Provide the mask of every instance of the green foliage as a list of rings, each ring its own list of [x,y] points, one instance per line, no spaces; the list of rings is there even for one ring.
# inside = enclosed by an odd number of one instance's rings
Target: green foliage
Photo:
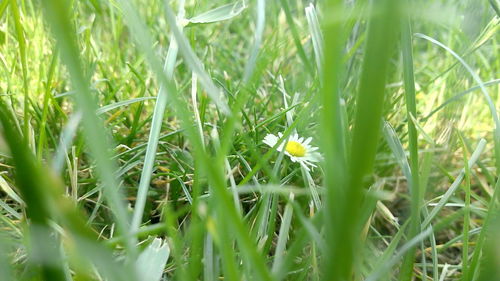
[[[499,280],[499,211],[500,121],[497,110],[500,103],[500,78],[498,1],[392,0],[370,1],[355,0],[293,1],[98,0],[86,1],[45,0],[41,1],[0,0],[0,255],[0,280],[9,280],[323,280]],[[311,156],[306,164],[299,148],[291,149],[293,139]],[[268,134],[277,136],[272,144],[262,142]],[[304,142],[319,149],[319,155],[310,152]]]

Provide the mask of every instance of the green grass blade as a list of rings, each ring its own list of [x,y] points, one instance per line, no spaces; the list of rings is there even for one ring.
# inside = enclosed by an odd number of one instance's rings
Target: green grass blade
[[[29,148],[25,140],[19,134],[11,118],[8,114],[4,102],[0,100],[0,122],[2,126],[2,132],[13,156],[13,161],[16,168],[16,182],[21,192],[23,199],[27,206],[27,216],[30,220],[29,235],[31,242],[31,246],[29,250],[30,262],[39,267],[38,273],[40,277],[49,280],[58,280],[65,281],[65,276],[63,272],[62,259],[57,248],[58,240],[49,228],[49,220],[51,216],[48,202],[49,200],[49,190],[45,190],[48,186],[44,185],[43,174]],[[44,257],[51,260],[44,263]],[[34,274],[38,274],[35,270]]]
[[[487,235],[492,233],[491,229],[490,229],[495,222],[495,216],[498,212],[498,201],[500,194],[500,179],[497,179],[494,188],[494,192],[492,197],[489,202],[488,206],[489,210],[487,213],[478,238],[477,238],[475,247],[469,265],[468,276],[464,276],[463,281],[469,281],[476,280],[475,278],[480,275],[480,266],[482,266],[482,255],[489,250],[484,248],[487,244]]]
[[[257,0],[257,15],[256,30],[254,34],[254,40],[253,45],[250,52],[250,57],[249,57],[244,69],[243,80],[245,84],[249,82],[252,77],[257,62],[257,58],[259,54],[259,49],[261,48],[266,20],[266,0]]]
[[[485,98],[491,114],[493,121],[495,125],[494,132],[495,156],[496,162],[496,166],[500,171],[500,120],[494,103],[485,86],[485,84],[482,80],[478,75],[467,62],[455,52],[451,49],[442,43],[426,35],[417,33],[415,36],[426,40],[442,48],[452,55],[456,59],[463,65],[480,88]]]
[[[433,219],[437,214],[445,205],[453,194],[457,190],[465,176],[465,171],[462,169],[460,173],[452,184],[441,198],[437,204],[432,210],[429,215],[425,218],[421,225],[422,228],[427,228]],[[472,167],[477,161],[481,154],[484,150],[486,145],[486,140],[481,139],[478,144],[476,148],[470,158],[468,162],[468,168]]]
[[[406,242],[390,260],[389,262],[384,263],[380,269],[374,272],[367,277],[364,281],[373,281],[377,280],[391,268],[399,262],[409,250],[416,246],[422,241],[433,233],[434,233],[446,227],[456,220],[462,216],[463,210],[451,215],[445,218],[433,227],[429,227],[424,230],[416,235],[410,240]]]
[[[308,7],[305,8],[305,12],[311,35],[311,39],[313,44],[313,48],[318,72],[321,78],[322,72],[322,64],[324,57],[323,44],[323,39],[317,14],[315,6],[311,2]]]
[[[70,22],[70,18],[71,10],[66,1],[58,0],[43,1],[45,20],[49,23],[57,41],[60,52],[61,60],[66,66],[71,76],[72,85],[77,90],[78,94],[74,96],[76,104],[82,112],[82,122],[85,135],[92,155],[96,161],[97,170],[102,181],[105,187],[104,192],[117,223],[120,233],[129,233],[128,221],[128,217],[122,197],[118,189],[119,185],[115,178],[116,165],[111,159],[110,151],[108,142],[109,138],[102,124],[102,122],[95,113],[97,109],[97,105],[94,101],[89,88],[89,79],[85,76],[82,65],[78,48],[75,41],[75,33]],[[132,240],[127,241],[128,249],[133,256],[135,251]]]
[[[383,129],[383,133],[384,137],[396,159],[407,181],[411,181],[412,175],[412,171],[402,144],[391,125],[387,122],[384,122]]]
[[[239,1],[221,6],[208,11],[197,15],[186,20],[189,22],[189,26],[197,24],[204,24],[217,22],[221,21],[228,20],[237,16],[246,9],[246,5],[245,1],[239,0]]]
[[[471,190],[471,172],[470,168],[468,164],[468,159],[466,145],[464,140],[460,134],[460,138],[463,151],[465,179],[464,177],[465,184],[464,187],[465,196],[464,205],[465,210],[464,217],[462,233],[463,238],[462,241],[462,275],[466,278],[469,274],[469,240],[470,218]]]
[[[54,77],[54,74],[57,63],[57,56],[56,51],[52,58],[46,82],[45,89],[43,104],[43,110],[40,129],[40,134],[38,140],[37,153],[38,159],[40,162],[43,156],[43,152],[46,141],[46,126],[49,108],[49,103],[51,92],[51,84]]]
[[[155,97],[138,97],[140,98],[136,98],[128,100],[118,102],[106,105],[99,108],[96,112],[98,114],[102,114],[107,112],[118,108],[123,107],[136,103],[148,100],[153,100],[157,98]]]
[[[64,127],[60,137],[59,144],[55,153],[53,157],[52,164],[52,168],[58,175],[62,172],[64,165],[65,159],[68,154],[68,150],[71,145],[73,139],[75,135],[81,120],[82,116],[81,112],[78,111],[71,115]]]
[[[19,6],[16,0],[10,0],[11,5],[10,6],[13,15],[17,38],[19,46],[19,52],[21,63],[23,82],[24,103],[23,108],[24,115],[23,118],[24,121],[23,126],[23,133],[25,138],[28,139],[29,127],[29,119],[30,121],[29,112],[30,112],[29,105],[29,89],[28,70],[26,52],[27,47],[26,44],[25,32],[21,22]],[[6,0],[3,1],[6,2]]]
[[[407,239],[412,239],[420,230],[420,210],[422,195],[420,190],[419,167],[418,140],[418,132],[413,120],[418,119],[416,107],[416,99],[413,57],[412,38],[411,24],[409,14],[402,19],[401,36],[401,43],[403,62],[403,67],[405,94],[405,101],[407,112],[409,143],[411,176],[410,181],[411,209],[410,226],[409,224]],[[416,248],[412,248],[406,253],[401,269],[400,280],[411,280],[415,256]]]
[[[463,97],[479,89],[481,89],[481,86],[475,86],[459,93],[448,99],[444,102],[431,111],[431,112],[421,119],[423,120],[427,120],[436,113],[448,105],[454,102],[459,100]],[[484,81],[484,86],[491,86],[496,85],[500,83],[500,79],[495,79],[485,82]]]
[[[323,276],[330,276],[336,280],[342,280],[344,276],[334,277],[340,274],[339,268],[346,266],[345,264],[334,269],[331,265],[335,263],[339,257],[343,254],[339,248],[339,244],[335,245],[340,239],[337,235],[337,228],[340,223],[340,218],[343,214],[335,212],[344,212],[337,203],[343,193],[341,186],[347,185],[347,172],[346,153],[344,145],[346,136],[343,129],[342,123],[341,98],[339,88],[340,88],[342,73],[342,65],[338,62],[342,62],[342,51],[346,38],[346,33],[343,29],[342,23],[338,22],[323,22],[325,45],[324,49],[329,51],[325,53],[324,69],[324,73],[322,78],[324,82],[319,101],[323,106],[321,113],[322,142],[321,143],[325,159],[324,167],[328,171],[325,175],[324,184],[327,188],[326,201],[324,212],[332,215],[324,216],[326,229],[326,240],[331,241],[326,253],[325,261],[323,265]],[[336,10],[343,9],[342,1],[328,1],[325,7],[326,12],[331,13]],[[290,248],[290,252],[298,250],[305,242],[297,243],[301,240],[297,239],[293,246]]]
[[[158,93],[157,100],[153,114],[150,132],[147,144],[145,157],[137,194],[136,204],[134,208],[134,212],[131,225],[132,231],[136,231],[139,227],[141,223],[146,202],[147,193],[150,182],[157,150],[160,133],[163,122],[165,109],[167,104],[168,92],[165,85],[161,85]],[[164,63],[164,72],[170,75],[166,78],[173,81],[173,72],[177,58],[178,47],[176,40],[172,40]],[[184,3],[181,3],[179,14],[180,19],[184,17]]]
[[[9,257],[7,253],[8,253],[7,248],[8,240],[6,237],[0,236],[0,273],[4,281],[15,281],[12,266],[12,262]]]
[[[332,167],[341,165],[342,161],[338,150],[343,147],[335,147],[337,153],[332,153],[331,147],[329,155],[325,155],[328,172],[326,176],[326,185],[331,193],[327,196],[332,207],[328,207],[330,229],[327,233],[330,246],[329,248],[330,256],[324,266],[323,276],[329,276],[334,280],[349,280],[356,271],[360,258],[361,240],[358,234],[362,227],[361,214],[361,205],[363,201],[364,187],[364,179],[372,171],[380,130],[382,114],[382,107],[384,103],[385,83],[388,75],[389,61],[396,43],[397,25],[399,17],[398,1],[380,1],[373,4],[371,16],[359,89],[356,101],[357,105],[353,128],[351,151],[347,165],[344,169],[347,173],[347,179],[343,180],[328,177],[339,177],[339,170]],[[325,61],[324,95],[331,95],[336,89],[328,86],[326,81],[332,80],[331,73],[327,69],[339,61],[330,61],[326,56]],[[335,116],[324,121],[323,129],[331,132],[326,140],[330,141],[334,138],[340,138],[331,133],[341,131],[331,128],[341,127],[337,124],[330,124],[334,120],[338,120],[341,116]],[[328,37],[340,35],[325,33],[325,50],[329,49]],[[325,101],[323,111],[328,112]],[[336,143],[332,141],[329,146]],[[338,100],[334,103],[339,104]]]
[[[212,80],[208,74],[204,69],[203,65],[199,58],[195,54],[186,38],[182,33],[178,25],[176,18],[171,9],[167,0],[165,4],[165,9],[166,19],[170,26],[174,37],[179,47],[180,52],[187,64],[191,69],[198,77],[201,84],[205,89],[210,97],[223,113],[229,114],[229,108],[220,89],[214,84]]]
[[[285,253],[286,245],[289,236],[289,232],[291,224],[291,221],[293,213],[293,209],[291,203],[288,203],[285,207],[279,233],[278,240],[276,247],[272,269],[274,273],[278,267],[281,266],[282,260]],[[294,197],[293,192],[290,196],[289,200],[293,201]]]
[[[280,0],[280,2],[282,6],[285,13],[286,18],[287,22],[290,27],[290,32],[291,32],[294,43],[297,49],[297,52],[302,62],[306,68],[308,73],[311,74],[313,73],[313,68],[307,55],[302,44],[301,39],[298,32],[296,24],[294,21],[292,14],[290,10],[289,1],[285,0]]]

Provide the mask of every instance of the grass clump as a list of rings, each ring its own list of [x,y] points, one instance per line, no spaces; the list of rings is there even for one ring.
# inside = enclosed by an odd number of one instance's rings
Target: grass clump
[[[5,280],[498,280],[498,211],[499,115],[498,4],[494,1],[346,1],[336,0],[314,1],[132,1],[1,0],[0,4],[0,160],[0,276]]]

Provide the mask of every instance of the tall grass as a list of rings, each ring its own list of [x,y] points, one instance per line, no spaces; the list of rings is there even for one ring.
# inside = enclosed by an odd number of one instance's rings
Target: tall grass
[[[347,1],[282,1],[102,0],[80,1],[48,0],[42,1],[4,0],[0,1],[0,226],[0,280],[390,280],[498,280],[498,208],[499,118],[496,108],[499,102],[498,5],[496,1]],[[311,146],[320,148],[314,167],[293,160],[289,146],[296,134],[311,141]],[[279,135],[276,145],[262,143],[267,134]]]

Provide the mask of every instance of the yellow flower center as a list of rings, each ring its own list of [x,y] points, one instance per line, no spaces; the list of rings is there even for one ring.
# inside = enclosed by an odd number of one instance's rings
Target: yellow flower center
[[[306,150],[304,146],[298,142],[294,141],[288,141],[286,145],[285,150],[291,155],[297,157],[301,157],[305,156]]]

